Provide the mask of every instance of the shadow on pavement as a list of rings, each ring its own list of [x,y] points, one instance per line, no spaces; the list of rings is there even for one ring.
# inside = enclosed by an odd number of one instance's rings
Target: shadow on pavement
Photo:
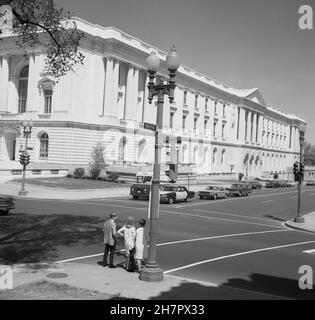
[[[267,299],[288,299],[315,300],[315,283],[314,286],[314,290],[301,290],[298,285],[298,280],[276,277],[262,274],[252,273],[249,280],[237,278],[228,279],[226,282],[217,287],[208,286],[197,283],[184,283],[177,287],[172,288],[170,291],[164,292],[160,295],[151,299],[154,300],[218,300],[243,300],[252,299],[256,300]]]
[[[83,246],[97,244],[103,246],[103,230],[104,218],[84,216],[62,215],[58,214],[50,215],[36,215],[19,213],[0,218],[0,264],[28,263],[38,263],[44,261],[55,261],[58,257],[58,250],[63,247]],[[118,222],[117,227],[123,224]]]
[[[264,217],[272,219],[278,221],[284,222],[288,220],[289,219],[286,219],[278,217],[271,215],[264,215]]]

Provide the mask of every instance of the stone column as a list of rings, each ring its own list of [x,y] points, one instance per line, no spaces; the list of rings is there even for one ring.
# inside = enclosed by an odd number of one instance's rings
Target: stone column
[[[112,103],[111,114],[115,116],[118,116],[118,111],[119,113],[118,106],[118,99],[119,75],[119,71],[120,65],[118,60],[114,60],[113,65],[113,70],[112,89]]]
[[[8,94],[9,74],[9,60],[8,56],[2,56],[1,62],[0,73],[0,111],[8,111]]]
[[[252,135],[252,142],[256,143],[257,141],[257,113],[254,113],[253,118],[253,122],[252,126],[253,124]]]
[[[239,130],[239,139],[244,142],[245,138],[245,132],[246,128],[245,123],[245,110],[244,108],[240,108],[240,113]]]
[[[129,67],[127,75],[126,96],[125,107],[125,119],[133,119],[133,113],[134,103],[133,99],[134,95],[134,82],[133,84],[134,78],[134,67],[131,65],[129,65]]]
[[[251,116],[251,111],[248,111],[247,116],[247,130],[246,141],[251,141],[251,126],[252,128],[251,119],[252,121]]]
[[[104,101],[103,114],[107,115],[111,115],[112,111],[112,101],[113,101],[112,97],[112,93],[113,73],[113,58],[111,57],[107,57],[106,60],[106,64],[105,83],[105,91],[104,89],[105,94]]]
[[[33,98],[35,83],[34,85],[35,75],[35,55],[33,54],[31,54],[29,58],[29,68],[28,81],[27,100],[26,112],[29,111],[31,111],[33,108]]]
[[[137,110],[138,106],[139,88],[139,70],[138,68],[134,68],[133,89],[134,94],[133,97],[133,103],[132,110],[133,118],[131,118],[137,120]]]

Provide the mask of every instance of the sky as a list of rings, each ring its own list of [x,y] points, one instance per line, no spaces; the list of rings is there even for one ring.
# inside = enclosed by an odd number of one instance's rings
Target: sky
[[[300,6],[306,4],[312,6],[315,16],[315,0],[152,0],[55,0],[56,4],[82,18],[105,27],[114,26],[167,52],[174,42],[182,64],[235,88],[259,88],[267,103],[288,113],[293,113],[306,120],[308,125],[305,139],[315,145],[315,18],[313,30],[300,30],[298,24],[300,16],[298,11]]]

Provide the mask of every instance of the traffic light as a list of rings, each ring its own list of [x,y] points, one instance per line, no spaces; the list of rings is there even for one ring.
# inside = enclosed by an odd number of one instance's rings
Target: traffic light
[[[293,166],[293,171],[294,175],[297,175],[299,170],[298,169],[298,164],[296,161]]]
[[[26,153],[25,156],[25,165],[28,165],[30,162],[30,155]]]
[[[21,152],[19,162],[23,165],[24,165],[25,159],[25,155],[26,154],[22,153]]]
[[[182,142],[182,137],[178,136],[177,139],[177,144],[181,144]]]
[[[300,165],[300,173],[303,178],[304,175],[304,165],[302,162]]]

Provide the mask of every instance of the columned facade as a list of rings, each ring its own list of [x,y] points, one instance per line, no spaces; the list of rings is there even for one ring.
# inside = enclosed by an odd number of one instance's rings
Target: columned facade
[[[19,169],[18,157],[24,141],[19,131],[18,125],[22,119],[33,119],[34,126],[29,143],[30,149],[31,161],[39,164],[59,163],[70,167],[83,166],[87,167],[90,160],[91,149],[98,142],[103,142],[105,147],[104,160],[111,170],[134,171],[146,167],[151,168],[154,152],[154,137],[152,131],[144,129],[144,123],[155,124],[156,110],[156,99],[150,105],[147,100],[148,94],[148,79],[145,59],[153,49],[147,44],[114,28],[99,28],[97,36],[90,33],[92,24],[76,17],[78,29],[88,35],[79,48],[85,56],[84,65],[79,67],[76,73],[69,73],[59,81],[44,71],[45,49],[29,53],[20,52],[18,48],[12,49],[14,39],[7,40],[0,48],[0,167],[12,165]],[[177,149],[179,156],[180,172],[194,172],[198,174],[218,174],[229,177],[240,172],[247,172],[249,176],[267,175],[276,172],[284,174],[289,171],[299,153],[298,125],[304,121],[296,116],[287,114],[266,104],[258,89],[237,89],[224,85],[186,67],[179,66],[174,104],[170,104],[165,96],[163,124],[163,143],[164,149],[162,157],[166,163],[171,158],[167,152]],[[161,76],[166,77],[168,73],[165,66],[166,53],[158,49],[157,54],[161,61]],[[182,144],[176,145],[177,137],[181,137]]]

